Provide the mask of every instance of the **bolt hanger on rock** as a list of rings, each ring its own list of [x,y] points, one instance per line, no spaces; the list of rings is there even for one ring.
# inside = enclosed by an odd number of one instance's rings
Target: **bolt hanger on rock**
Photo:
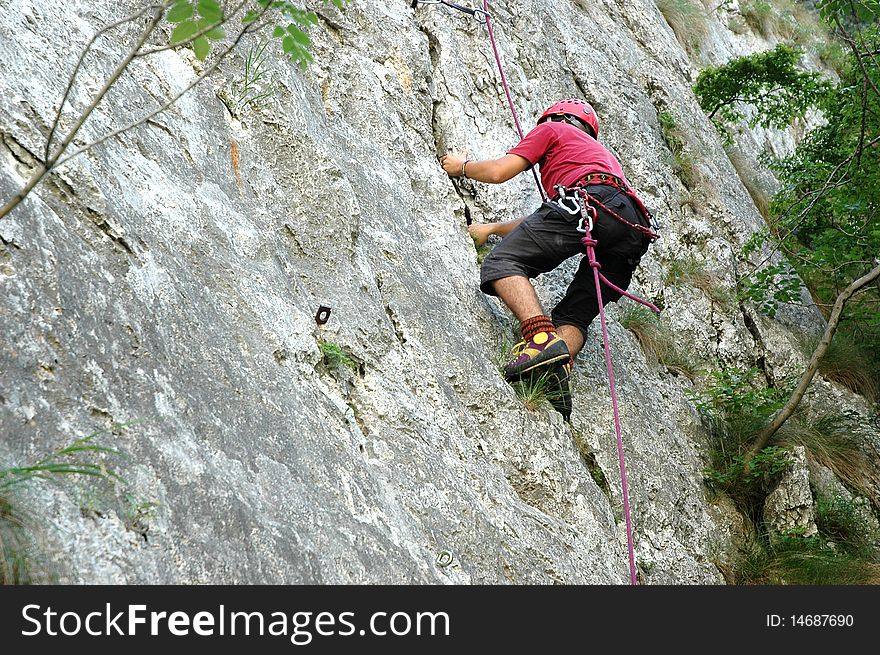
[[[315,320],[318,325],[322,325],[326,324],[329,319],[331,312],[331,308],[327,306],[320,305],[315,316]]]

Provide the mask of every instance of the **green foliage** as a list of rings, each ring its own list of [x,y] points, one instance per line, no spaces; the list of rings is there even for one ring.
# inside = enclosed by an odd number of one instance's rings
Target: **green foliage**
[[[174,26],[169,39],[169,45],[190,44],[198,60],[205,60],[211,53],[213,41],[223,40],[226,36],[224,26],[237,17],[238,7],[230,15],[225,11],[226,5],[214,0],[178,0],[169,8],[166,18]],[[311,41],[307,33],[308,28],[317,23],[317,16],[314,12],[305,10],[286,0],[254,0],[250,7],[239,20],[244,25],[254,24],[258,19],[266,18],[276,22],[271,36],[278,40],[284,53],[294,62],[305,66],[314,59],[308,51]],[[339,8],[343,7],[345,0],[323,0]]]
[[[93,443],[96,438],[111,430],[100,430],[55,450],[32,465],[14,466],[0,469],[0,584],[28,584],[35,581],[32,524],[33,518],[20,507],[16,499],[16,492],[21,486],[36,480],[53,481],[65,475],[81,475],[100,480],[122,481],[121,477],[103,463],[94,462],[95,456],[120,455],[118,450]],[[112,429],[126,427],[130,424],[115,425]]]
[[[760,369],[752,368],[745,370],[733,367],[710,372],[711,381],[701,393],[695,395],[695,404],[698,410],[704,413],[726,416],[735,416],[739,415],[752,416],[762,419],[769,416],[783,405],[783,392],[779,389],[762,386],[755,381],[761,374]]]
[[[745,456],[755,436],[774,412],[783,405],[784,392],[779,389],[763,387],[756,381],[760,374],[759,369],[723,368],[710,374],[710,381],[701,392],[688,392],[708,428],[710,465],[704,472],[704,479],[711,489],[728,495],[743,513],[757,523],[760,519],[764,499],[788,464],[786,450],[777,446],[770,446],[755,454],[747,468]]]
[[[776,539],[769,543],[753,540],[742,550],[740,558],[736,565],[732,582],[739,584],[768,584],[835,585],[880,584],[880,566],[875,561],[862,557],[856,557],[841,551],[820,536],[807,537],[790,535]]]
[[[872,259],[880,252],[880,214],[877,210],[877,200],[880,196],[880,147],[863,147],[880,136],[880,98],[876,90],[880,84],[880,71],[875,58],[865,58],[867,77],[863,78],[862,67],[848,65],[839,84],[822,105],[828,123],[809,133],[791,156],[775,163],[773,167],[783,185],[770,207],[780,217],[778,232],[771,239],[790,254],[790,261],[820,300],[829,304],[848,283],[866,272]],[[879,297],[874,293],[867,300],[853,305],[855,316],[864,321],[877,322],[876,304]],[[875,28],[864,34],[868,48],[880,48],[877,32]]]
[[[271,39],[265,38],[257,44],[249,49],[245,57],[243,79],[239,82],[232,83],[231,95],[226,103],[233,115],[237,116],[247,108],[258,104],[262,101],[274,95],[277,91],[277,85],[273,78],[269,64],[268,47]]]
[[[880,250],[880,212],[876,209],[880,190],[880,65],[876,56],[863,55],[859,63],[850,52],[838,85],[821,99],[820,105],[827,123],[809,132],[791,155],[770,164],[782,185],[771,204],[770,230],[753,238],[751,250],[757,252],[773,249],[781,251],[786,261],[768,265],[766,256],[742,284],[744,295],[772,315],[775,303],[798,301],[796,274],[805,282],[816,302],[827,310],[847,285],[871,269]],[[880,287],[873,285],[848,302],[838,333],[833,342],[826,371],[860,393],[876,397],[880,368]],[[860,28],[853,40],[866,54],[880,49],[880,38],[876,24]],[[844,367],[834,367],[835,359],[850,360]],[[841,342],[848,338],[859,345],[857,350]],[[846,368],[861,358],[863,365]]]
[[[355,358],[343,347],[337,344],[326,341],[319,341],[319,348],[323,356],[323,364],[329,368],[335,368],[341,365],[346,367],[355,372],[359,372],[359,365]]]
[[[704,481],[713,489],[727,494],[734,502],[738,509],[753,520],[758,518],[765,498],[774,487],[780,476],[790,466],[786,450],[771,445],[753,456],[747,469],[744,455],[736,455],[724,461],[716,461],[713,466],[704,471]]]
[[[816,500],[815,520],[821,536],[833,544],[842,552],[855,557],[864,557],[871,558],[880,537],[865,520],[866,512],[870,511],[867,505],[860,508],[852,500],[840,494],[819,495]]]
[[[842,20],[847,23],[858,23],[869,25],[880,20],[880,0],[859,0],[855,2],[851,0],[821,0],[817,3],[821,17],[830,22],[835,19]]]
[[[794,303],[800,302],[802,285],[800,278],[796,275],[788,261],[783,260],[772,263],[767,263],[739,280],[738,296],[740,300],[753,302],[758,310],[771,318],[775,317],[779,304]],[[750,243],[756,245],[762,242],[764,235],[759,234],[757,240],[753,239]],[[751,251],[748,245],[743,253],[747,254]]]
[[[705,11],[701,5],[690,0],[655,0],[655,4],[673,31],[677,39],[689,54],[694,55],[699,53],[701,43],[708,34],[708,23]]]
[[[830,585],[880,584],[880,564],[876,547],[879,535],[865,520],[866,507],[859,507],[854,501],[839,494],[817,496],[815,506],[815,517],[818,533],[809,537],[796,533],[753,539],[742,551],[736,567],[734,582],[742,584],[785,584]]]
[[[694,86],[694,91],[702,108],[721,130],[725,130],[723,123],[735,123],[746,118],[740,103],[751,104],[757,108],[755,115],[748,121],[750,126],[785,128],[796,118],[802,118],[807,110],[818,103],[830,91],[830,85],[818,74],[804,71],[798,65],[801,53],[798,49],[779,43],[774,49],[735,59],[721,66],[707,68],[700,73]]]

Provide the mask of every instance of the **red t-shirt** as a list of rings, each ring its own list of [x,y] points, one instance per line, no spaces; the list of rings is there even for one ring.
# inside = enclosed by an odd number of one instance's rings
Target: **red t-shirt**
[[[531,165],[540,164],[541,183],[552,199],[557,196],[555,185],[560,184],[567,186],[575,183],[585,175],[592,173],[610,173],[626,181],[621,165],[613,155],[596,140],[581,130],[567,123],[547,121],[537,126],[526,135],[518,145],[508,151],[508,154],[514,154],[524,157]]]

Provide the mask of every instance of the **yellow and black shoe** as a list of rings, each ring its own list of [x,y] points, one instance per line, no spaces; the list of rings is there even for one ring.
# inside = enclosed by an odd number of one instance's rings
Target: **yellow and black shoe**
[[[526,341],[519,342],[512,350],[513,359],[505,365],[504,370],[505,377],[509,381],[518,381],[538,368],[569,360],[570,356],[567,346],[564,340],[560,338],[555,331],[539,331]]]

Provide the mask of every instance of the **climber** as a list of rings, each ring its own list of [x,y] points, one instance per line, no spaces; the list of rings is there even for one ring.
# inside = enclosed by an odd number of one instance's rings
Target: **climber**
[[[502,158],[473,161],[458,153],[446,154],[439,159],[444,171],[452,177],[462,176],[485,183],[503,183],[538,163],[543,187],[551,198],[530,216],[496,224],[473,224],[468,228],[478,246],[492,234],[504,237],[485,260],[481,270],[481,291],[499,297],[520,321],[521,342],[514,347],[513,359],[504,366],[505,377],[512,382],[539,373],[551,372],[558,399],[553,404],[567,420],[571,412],[570,375],[574,359],[584,345],[588,327],[599,312],[594,279],[587,258],[583,259],[564,297],[547,317],[529,280],[554,269],[569,258],[583,252],[582,233],[577,230],[580,218],[564,205],[557,188],[585,187],[597,215],[591,233],[598,243],[595,253],[603,274],[611,282],[626,291],[633,273],[651,241],[643,230],[650,227],[650,216],[629,186],[618,160],[597,141],[599,126],[593,107],[581,100],[567,98],[552,105],[540,117],[535,128]],[[603,283],[601,292],[603,305],[619,299],[622,295]]]

